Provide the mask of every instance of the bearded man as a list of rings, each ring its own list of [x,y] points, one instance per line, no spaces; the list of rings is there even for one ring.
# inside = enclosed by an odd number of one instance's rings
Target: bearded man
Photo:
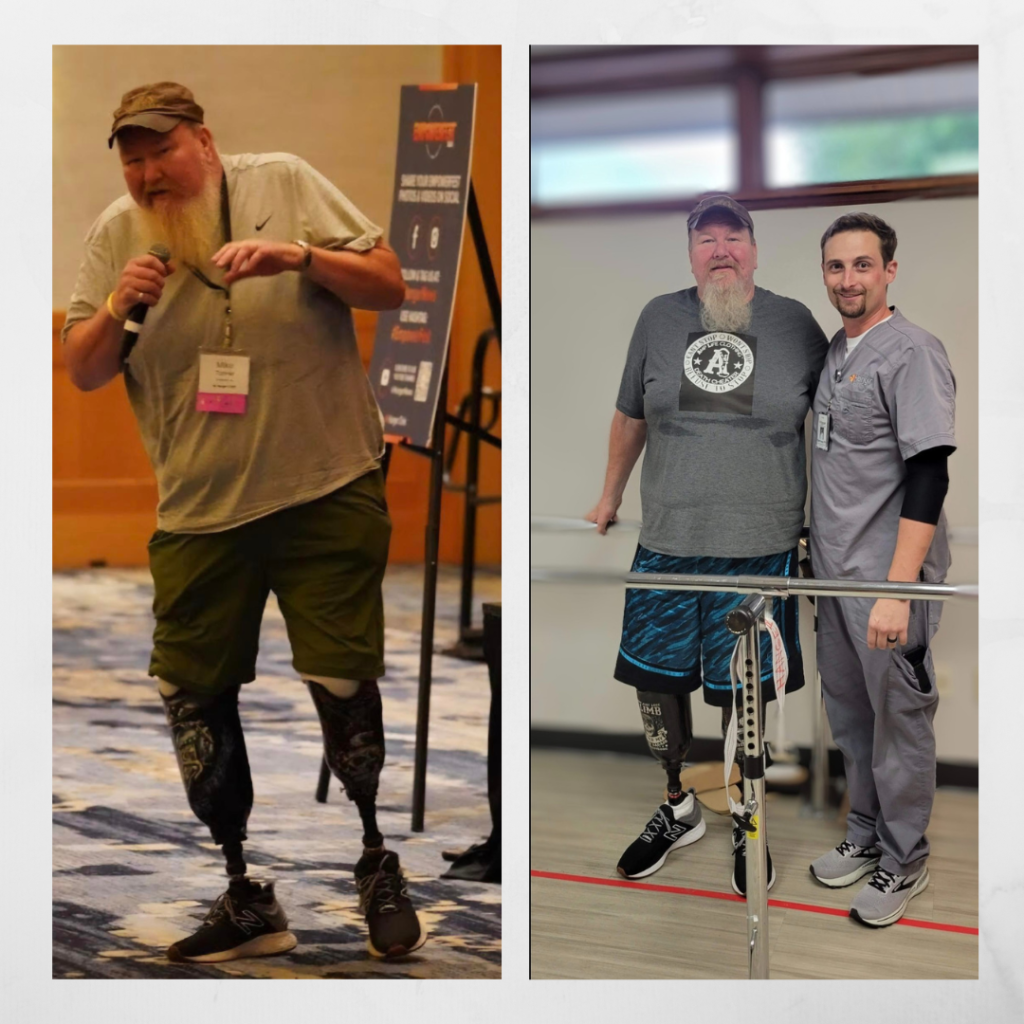
[[[696,287],[656,297],[642,310],[630,344],[613,418],[605,483],[599,503],[587,516],[603,535],[615,518],[632,469],[646,444],[641,483],[643,525],[631,571],[670,574],[796,576],[806,491],[804,424],[827,348],[827,340],[806,306],[753,285],[758,253],[749,211],[727,195],[704,198],[688,217],[689,258]],[[729,665],[736,639],[725,627],[726,613],[743,599],[733,594],[627,589],[621,642],[614,676],[635,688],[649,748],[667,774],[667,798],[618,862],[618,874],[629,879],[648,876],[663,866],[669,853],[699,840],[706,827],[693,791],[684,794],[679,774],[693,738],[690,693],[702,688],[705,702],[722,708],[723,736],[733,709]],[[789,660],[788,693],[804,685],[795,601],[783,602],[778,622]],[[745,830],[733,829],[733,891],[746,896]],[[774,699],[770,643],[762,633],[762,700]],[[769,889],[776,873],[768,855]]]
[[[224,852],[229,883],[196,933],[170,946],[171,960],[215,961],[287,951],[296,945],[272,885],[249,880],[242,848],[254,796],[238,708],[240,686],[254,679],[261,616],[270,589],[275,592],[287,625],[295,670],[308,686],[322,725],[327,762],[358,809],[363,825],[363,851],[354,868],[372,956],[400,956],[422,945],[426,934],[409,899],[397,854],[386,850],[376,819],[376,796],[385,747],[378,678],[384,674],[382,582],[391,534],[381,471],[382,421],[360,362],[349,308],[394,309],[404,300],[404,284],[397,259],[377,228],[334,186],[303,161],[288,154],[221,156],[191,91],[174,82],[163,82],[130,90],[114,114],[108,145],[117,143],[128,193],[103,211],[86,238],[86,253],[62,333],[71,380],[82,390],[96,389],[121,374],[159,485],[158,528],[149,545],[156,625],[149,674],[156,677],[190,806]],[[125,334],[125,320],[136,305],[149,311],[141,332]],[[173,257],[167,263],[150,252],[160,242]]]

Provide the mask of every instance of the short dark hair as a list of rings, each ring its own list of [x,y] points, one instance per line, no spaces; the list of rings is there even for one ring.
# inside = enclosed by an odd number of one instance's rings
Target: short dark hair
[[[828,240],[839,233],[854,231],[868,231],[878,236],[884,266],[889,264],[894,258],[897,245],[897,237],[893,228],[880,218],[872,214],[862,212],[842,215],[830,225],[821,238],[821,248],[822,258],[824,262],[824,249]]]

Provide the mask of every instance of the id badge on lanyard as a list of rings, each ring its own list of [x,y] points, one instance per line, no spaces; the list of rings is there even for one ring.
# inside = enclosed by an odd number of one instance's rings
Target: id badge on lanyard
[[[818,414],[816,420],[816,448],[827,451],[829,448],[831,421],[830,413],[826,411]]]
[[[826,411],[817,414],[815,421],[815,445],[817,449],[828,451],[830,441],[831,425],[831,411],[832,397],[830,397]],[[837,369],[835,373],[835,383],[840,382],[842,375],[841,370]]]
[[[219,348],[199,350],[199,381],[195,410],[204,413],[223,413],[240,415],[246,413],[250,376],[250,358],[233,347],[232,311],[229,289],[211,282],[199,269],[189,266],[190,271],[207,287],[223,293],[225,300],[225,326],[223,342]],[[221,190],[221,210],[226,240],[230,243],[231,237],[226,180],[222,177]]]
[[[199,384],[196,405],[196,411],[242,414],[246,411],[249,388],[249,357],[240,353],[200,352]]]

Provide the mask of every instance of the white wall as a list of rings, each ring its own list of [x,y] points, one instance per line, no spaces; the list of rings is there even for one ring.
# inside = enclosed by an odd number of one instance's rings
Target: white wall
[[[654,295],[693,285],[686,253],[685,215],[616,218],[600,221],[535,221],[531,229],[531,510],[534,515],[582,516],[596,503],[603,482],[609,426],[627,345],[640,308]],[[886,219],[897,230],[899,271],[888,295],[906,316],[937,335],[947,348],[957,382],[957,452],[950,460],[950,489],[945,508],[953,530],[976,536],[978,520],[978,200],[967,198],[859,206],[754,212],[759,255],[756,284],[807,304],[829,337],[842,325],[821,284],[819,240],[824,228],[842,213],[865,209]],[[623,587],[614,584],[591,586],[538,583],[531,584],[531,709],[533,726],[615,732],[641,731],[633,689],[611,679],[621,626]],[[939,759],[948,761],[977,762],[977,603],[947,603],[934,647],[940,694],[936,725]],[[612,536],[593,533],[533,534],[531,560],[534,566],[600,567],[627,572],[637,537],[635,532]],[[810,702],[804,692],[787,703],[787,738],[806,745],[811,739]],[[977,545],[956,543],[949,582],[978,582]],[[698,736],[719,736],[718,712],[694,701],[695,729]],[[638,463],[619,513],[622,518],[641,519]],[[807,602],[802,599],[802,640],[805,652],[812,646]]]
[[[81,243],[91,223],[109,203],[125,192],[117,151],[106,148],[112,116],[126,90],[163,79],[180,82],[192,90],[222,153],[290,152],[303,157],[335,184],[371,219],[388,229],[396,152],[400,85],[441,81],[443,48],[439,46],[56,46],[53,50],[54,133],[53,138],[53,309],[66,308],[82,256]]]

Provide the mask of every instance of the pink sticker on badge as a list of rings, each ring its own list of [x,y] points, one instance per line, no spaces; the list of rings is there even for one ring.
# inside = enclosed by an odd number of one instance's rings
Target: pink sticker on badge
[[[197,396],[196,410],[202,412],[215,412],[239,414],[244,414],[246,409],[247,396],[242,394],[226,394],[204,393],[200,392]]]

